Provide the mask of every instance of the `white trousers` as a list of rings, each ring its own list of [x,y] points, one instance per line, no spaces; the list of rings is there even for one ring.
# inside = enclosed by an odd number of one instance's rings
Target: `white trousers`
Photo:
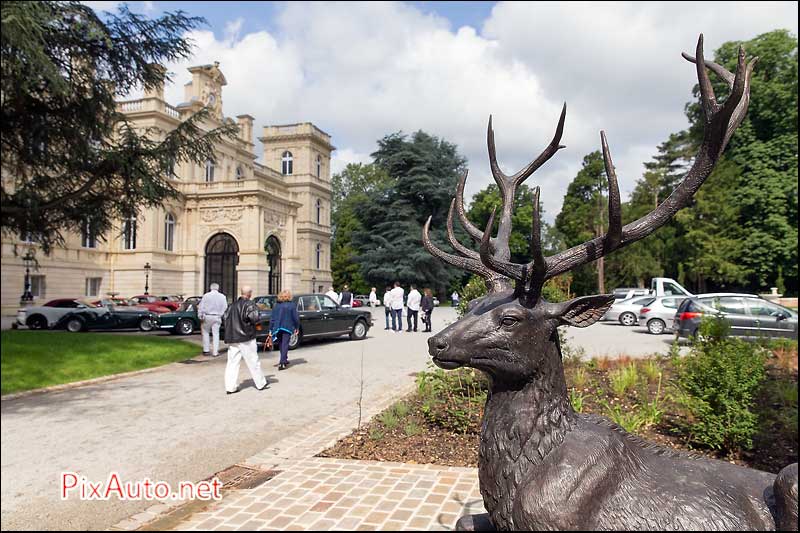
[[[219,355],[219,333],[221,321],[221,317],[214,315],[207,315],[202,321],[201,326],[201,330],[203,349],[204,354],[210,352],[213,356]],[[213,351],[212,348],[212,341],[213,343]]]
[[[266,380],[261,369],[260,363],[257,351],[257,343],[255,339],[241,343],[228,344],[228,359],[225,374],[225,387],[227,392],[235,392],[238,387],[238,379],[241,360],[243,357],[253,379],[256,388],[262,389],[266,384]]]

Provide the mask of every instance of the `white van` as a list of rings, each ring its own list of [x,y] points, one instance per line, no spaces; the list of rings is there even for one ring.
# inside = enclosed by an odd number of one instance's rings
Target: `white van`
[[[652,278],[651,282],[650,293],[651,296],[659,297],[666,296],[692,296],[694,295],[682,286],[676,281],[670,278]]]

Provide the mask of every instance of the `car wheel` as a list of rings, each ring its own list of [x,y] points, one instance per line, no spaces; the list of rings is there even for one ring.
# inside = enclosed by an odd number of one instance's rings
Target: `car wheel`
[[[27,326],[31,329],[47,329],[47,320],[42,316],[38,315],[32,317],[27,320]]]
[[[74,333],[81,332],[84,328],[84,324],[82,320],[78,318],[72,318],[66,323],[66,327],[67,331]]]
[[[144,332],[148,332],[153,330],[154,328],[154,324],[151,318],[147,317],[145,317],[140,320],[139,325],[139,329]]]
[[[666,329],[666,325],[663,320],[659,319],[653,319],[647,322],[647,328],[650,333],[655,335],[659,335],[663,333]]]
[[[636,324],[637,322],[636,316],[632,313],[626,312],[619,316],[619,321],[622,325],[630,327]]]
[[[302,333],[297,332],[299,333],[293,333],[291,337],[290,336],[289,346],[289,350],[293,350],[299,346],[301,342]]]
[[[184,335],[189,335],[193,333],[195,329],[194,323],[188,319],[181,319],[176,325],[176,330],[179,334]]]
[[[356,322],[350,334],[350,340],[361,340],[365,338],[367,334],[368,329],[366,323],[362,320],[358,319]]]

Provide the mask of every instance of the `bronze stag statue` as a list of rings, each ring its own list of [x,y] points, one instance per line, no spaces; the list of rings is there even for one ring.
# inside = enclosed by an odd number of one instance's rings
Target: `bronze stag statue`
[[[732,135],[745,116],[749,101],[750,80],[757,58],[747,61],[740,47],[735,75],[716,63],[704,60],[702,34],[694,57],[684,54],[696,67],[705,122],[704,138],[691,168],[672,194],[651,213],[622,226],[619,188],[604,132],[600,135],[609,189],[607,234],[549,257],[543,257],[539,224],[539,187],[534,190],[531,261],[525,265],[510,262],[509,242],[515,193],[519,185],[560,149],[566,111],[564,106],[552,143],[531,163],[513,176],[504,175],[497,163],[491,117],[488,128],[488,147],[491,170],[503,198],[497,235],[492,237],[495,212],[482,232],[467,219],[462,199],[466,174],[460,179],[447,221],[448,241],[460,255],[443,252],[429,238],[430,217],[423,228],[423,243],[432,256],[485,278],[489,294],[470,303],[467,315],[429,339],[429,351],[435,364],[446,370],[466,366],[481,370],[490,377],[490,391],[483,420],[479,456],[479,481],[487,514],[461,517],[456,528],[465,530],[798,530],[797,463],[785,468],[777,475],[661,448],[629,434],[603,417],[575,413],[568,398],[557,331],[559,325],[586,327],[600,319],[613,302],[613,295],[583,296],[564,303],[549,303],[540,296],[545,281],[650,235],[686,205],[712,171]],[[706,67],[722,78],[730,86],[730,95],[724,103],[717,102]],[[453,231],[454,210],[468,234],[480,244],[477,252],[458,242]]]

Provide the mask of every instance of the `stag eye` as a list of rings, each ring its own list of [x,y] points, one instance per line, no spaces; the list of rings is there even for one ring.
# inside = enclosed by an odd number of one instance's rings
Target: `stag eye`
[[[518,320],[517,318],[509,316],[504,316],[501,321],[501,325],[505,327],[511,327],[517,324]]]

